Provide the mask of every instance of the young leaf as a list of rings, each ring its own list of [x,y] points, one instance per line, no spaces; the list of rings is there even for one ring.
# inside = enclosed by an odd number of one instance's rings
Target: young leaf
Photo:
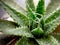
[[[36,28],[31,31],[33,35],[38,37],[42,35],[43,34],[43,30],[40,28],[38,27]]]
[[[13,22],[5,20],[1,20],[0,18],[0,31],[2,31],[15,28],[18,27],[16,26],[18,25]]]
[[[35,8],[33,0],[26,0],[26,2],[32,10],[33,11],[35,11]]]
[[[51,13],[57,9],[60,5],[60,0],[51,0],[51,2],[48,6],[46,10],[45,16],[46,18],[49,14],[50,16],[50,12]]]
[[[27,27],[25,25],[25,27],[13,28],[14,29],[4,30],[3,33],[6,34],[19,36],[24,36],[22,37],[26,36],[24,37],[29,37],[33,38],[33,36]]]
[[[10,7],[2,1],[0,1],[0,3],[7,13],[13,18],[16,23],[17,23],[21,26],[25,26],[27,23],[28,18],[23,14],[15,10],[14,8]]]
[[[54,20],[59,17],[60,17],[60,9],[57,10],[55,10],[52,14],[51,12],[51,16],[50,14],[46,19],[45,17],[45,23],[48,23]]]
[[[36,11],[38,13],[44,15],[45,9],[44,10],[45,7],[44,3],[45,5],[45,0],[39,0]]]
[[[48,36],[50,37],[45,37],[38,39],[35,40],[37,41],[39,45],[59,45],[58,41],[52,36]]]
[[[23,38],[19,39],[19,41],[16,41],[18,42],[14,45],[38,45],[32,40],[34,39],[25,38],[27,37],[22,37]]]
[[[57,27],[60,23],[60,17],[58,17],[58,18],[49,23],[48,22],[45,26],[45,34],[49,34],[53,32]]]

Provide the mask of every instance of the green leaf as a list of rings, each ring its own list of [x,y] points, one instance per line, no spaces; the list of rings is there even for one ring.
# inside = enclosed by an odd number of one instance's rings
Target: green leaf
[[[43,34],[43,30],[39,27],[36,28],[31,31],[33,35],[38,37],[42,35]]]
[[[39,45],[59,45],[58,41],[53,37],[51,36],[47,37],[45,37],[38,39],[35,40],[37,41]]]
[[[45,23],[45,19],[42,17],[39,23],[40,23],[40,27],[44,30]]]
[[[13,8],[8,5],[3,1],[0,1],[0,3],[7,13],[13,18],[15,22],[19,24],[20,26],[24,26],[28,24],[27,23],[28,17],[21,13],[17,11]]]
[[[36,19],[36,15],[35,14],[32,10],[28,4],[27,3],[27,7],[28,15],[29,19],[35,20]]]
[[[49,34],[53,32],[57,27],[60,23],[60,17],[58,17],[58,18],[49,23],[48,22],[45,26],[45,34]]]
[[[29,19],[29,27],[35,28],[34,27],[34,25],[37,23],[33,21],[36,21],[36,15],[29,6],[27,3],[27,8],[28,14],[27,15]]]
[[[57,9],[60,5],[60,0],[51,0],[51,2],[48,6],[46,10],[45,16],[46,18],[49,14],[50,16],[50,12],[51,13]]]
[[[21,36],[29,37],[33,38],[33,36],[27,27],[25,25],[25,27],[13,28],[15,29],[4,30],[3,33],[6,34],[12,35]]]
[[[14,45],[37,45],[37,43],[32,40],[34,39],[25,38],[27,37],[21,37],[23,38],[19,39],[19,41],[16,41],[18,42]]]
[[[16,26],[18,25],[13,22],[5,20],[1,20],[0,18],[0,31],[2,31],[12,29],[18,27]]]
[[[60,9],[57,10],[55,10],[52,14],[51,12],[51,16],[50,14],[46,19],[45,17],[45,23],[48,23],[54,20],[59,17],[60,17]]]
[[[33,1],[34,0],[26,0],[26,3],[27,13],[28,11],[27,16],[28,16],[30,20],[29,21],[29,28],[31,28],[31,30],[36,27],[36,21],[35,23],[36,19],[36,14],[32,11],[35,11],[35,7]]]
[[[32,11],[35,11],[35,8],[33,0],[26,0],[26,4],[28,4]]]
[[[45,9],[44,10],[45,7],[44,3],[45,5],[45,0],[39,0],[36,11],[38,13],[44,15]]]

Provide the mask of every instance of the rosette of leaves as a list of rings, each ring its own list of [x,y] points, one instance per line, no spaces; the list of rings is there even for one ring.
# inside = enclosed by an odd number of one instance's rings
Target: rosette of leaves
[[[11,16],[14,21],[12,22],[13,21],[1,20],[0,18],[0,31],[7,35],[14,35],[22,37],[14,44],[17,45],[60,45],[59,39],[54,37],[58,36],[60,39],[60,36],[58,32],[60,31],[56,32],[58,33],[54,32],[54,31],[56,28],[60,23],[60,7],[59,9],[60,4],[60,0],[51,0],[51,3],[47,6],[49,7],[45,8],[45,0],[39,0],[39,1],[36,7],[35,6],[33,2],[33,0],[26,0],[26,10],[25,10],[18,5],[17,3],[12,0],[0,0],[0,4],[3,8],[10,16],[10,18]]]

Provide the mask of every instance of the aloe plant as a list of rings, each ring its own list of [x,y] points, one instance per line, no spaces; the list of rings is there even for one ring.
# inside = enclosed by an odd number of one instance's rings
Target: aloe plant
[[[56,32],[58,33],[54,32],[54,31],[60,23],[60,7],[59,9],[60,4],[60,0],[51,0],[51,3],[47,6],[49,7],[45,8],[45,0],[39,0],[38,4],[35,8],[34,2],[33,4],[33,0],[26,0],[26,10],[25,10],[21,7],[15,2],[12,0],[0,0],[0,4],[3,8],[10,16],[10,18],[11,16],[14,21],[13,22],[11,21],[4,20],[0,19],[0,31],[7,35],[11,35],[20,36],[21,38],[14,44],[17,45],[60,45],[59,39],[58,39],[59,37],[60,39],[60,33]],[[56,39],[57,34],[58,36],[58,38],[57,37]]]

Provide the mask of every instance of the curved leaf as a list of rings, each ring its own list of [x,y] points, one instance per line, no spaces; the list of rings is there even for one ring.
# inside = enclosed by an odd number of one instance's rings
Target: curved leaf
[[[23,14],[17,11],[13,8],[6,4],[2,1],[0,1],[0,3],[7,13],[13,18],[15,22],[19,24],[21,26],[25,26],[27,23],[28,17],[27,17]]]
[[[37,43],[32,40],[34,39],[25,38],[27,37],[21,37],[23,38],[19,39],[19,41],[16,41],[18,42],[14,45],[37,45]]]
[[[51,36],[47,37],[45,37],[38,39],[35,40],[37,41],[39,45],[59,45],[58,41],[53,37]]]
[[[34,22],[36,19],[36,15],[29,6],[27,3],[27,11],[28,11],[27,15],[29,19],[29,27],[35,28],[32,26],[35,26],[36,23]]]
[[[33,20],[37,19],[36,18],[36,15],[35,14],[32,10],[28,4],[27,5],[28,17]]]
[[[46,18],[49,14],[50,16],[50,12],[51,13],[57,9],[60,5],[60,0],[51,0],[51,2],[48,6],[46,10],[45,16]]]
[[[28,37],[33,37],[33,36],[27,27],[25,25],[25,27],[13,28],[14,29],[4,30],[3,33],[9,35],[7,34],[12,35],[21,36],[25,37],[23,36]]]
[[[5,20],[1,20],[0,18],[0,31],[2,31],[15,28],[18,27],[16,26],[18,25],[13,22]]]

